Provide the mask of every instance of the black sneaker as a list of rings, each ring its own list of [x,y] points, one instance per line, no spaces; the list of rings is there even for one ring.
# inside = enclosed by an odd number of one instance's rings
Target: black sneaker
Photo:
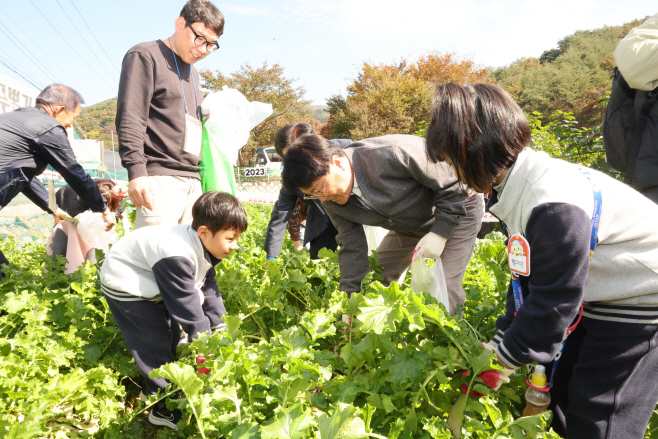
[[[174,430],[178,430],[176,423],[180,420],[182,415],[180,410],[176,409],[172,411],[167,409],[166,407],[156,407],[151,410],[148,416],[148,421],[154,425],[167,427]]]

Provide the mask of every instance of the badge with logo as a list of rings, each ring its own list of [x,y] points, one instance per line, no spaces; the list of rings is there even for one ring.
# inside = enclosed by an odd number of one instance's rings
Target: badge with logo
[[[530,249],[528,241],[522,235],[514,235],[510,237],[508,247],[508,264],[511,271],[519,275],[529,276],[530,272]]]

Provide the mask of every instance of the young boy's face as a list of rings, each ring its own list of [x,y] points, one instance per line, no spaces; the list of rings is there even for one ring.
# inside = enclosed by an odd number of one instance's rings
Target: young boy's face
[[[235,230],[225,229],[217,231],[214,235],[204,226],[201,226],[197,231],[204,247],[208,252],[212,254],[215,258],[222,259],[228,255],[229,253],[238,248],[238,240],[241,233]]]

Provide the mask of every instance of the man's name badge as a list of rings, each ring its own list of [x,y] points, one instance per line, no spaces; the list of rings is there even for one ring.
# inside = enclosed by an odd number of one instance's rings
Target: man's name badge
[[[529,276],[530,272],[530,249],[528,241],[521,235],[514,235],[510,237],[507,250],[508,254],[508,264],[511,271],[519,275]]]
[[[194,155],[201,158],[202,130],[202,125],[199,120],[187,114],[185,116],[186,126],[183,151]]]

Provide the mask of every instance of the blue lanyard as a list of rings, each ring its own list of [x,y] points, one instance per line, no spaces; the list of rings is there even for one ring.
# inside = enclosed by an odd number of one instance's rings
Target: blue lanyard
[[[602,201],[602,195],[600,190],[591,179],[591,174],[586,170],[581,170],[584,176],[589,180],[593,187],[594,203],[594,210],[591,221],[590,256],[591,261],[597,242],[598,232],[600,224]],[[576,327],[582,317],[583,307],[581,302],[580,313],[578,320],[568,329],[565,337],[554,359],[550,379],[548,385],[549,390],[552,386],[555,372],[564,347],[566,342],[566,338]],[[516,273],[512,272],[511,280],[516,313],[523,303],[523,297],[520,279]],[[545,390],[534,386],[527,380],[528,384],[532,387],[538,390]],[[530,373],[530,368],[528,367],[526,372]]]
[[[187,109],[185,93],[182,82],[182,80],[177,62],[175,53],[172,46],[169,37],[168,41],[175,63],[180,83],[184,101],[185,110],[186,114],[189,114]],[[195,97],[196,107],[196,115],[199,120],[200,118],[198,112],[198,102],[195,83],[194,79],[194,75],[192,71],[190,65],[190,75],[192,79]]]

